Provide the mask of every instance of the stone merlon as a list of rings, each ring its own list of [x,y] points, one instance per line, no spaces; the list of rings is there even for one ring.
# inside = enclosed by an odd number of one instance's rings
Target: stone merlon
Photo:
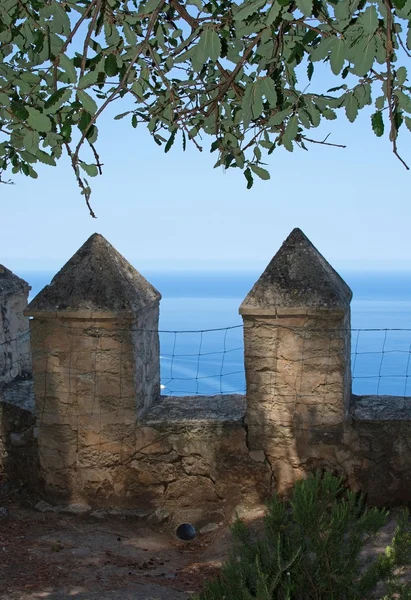
[[[49,313],[58,311],[62,313],[83,312],[133,314],[158,303],[161,298],[160,293],[102,236],[96,233],[92,235],[55,276],[49,284],[32,300],[24,314],[33,315],[39,312]]]
[[[244,300],[240,307],[240,314],[246,314],[249,310],[262,309],[268,310],[275,309],[321,309],[344,310],[349,306],[352,296],[352,292],[345,282],[318,251],[300,229],[295,228],[287,238]]]
[[[27,282],[17,276],[4,266],[5,265],[0,264],[0,296],[4,296],[17,293],[27,293],[31,288]]]

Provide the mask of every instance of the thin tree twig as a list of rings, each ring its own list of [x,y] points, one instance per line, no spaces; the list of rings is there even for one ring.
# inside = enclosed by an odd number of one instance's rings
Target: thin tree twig
[[[120,82],[102,105],[96,112],[85,129],[77,145],[73,156],[76,164],[77,164],[79,151],[90,129],[95,123],[99,116],[123,88],[127,81],[129,75],[135,63],[148,42],[158,16],[163,7],[165,0],[162,0],[157,8],[151,15],[145,38],[138,46],[138,48]]]
[[[387,96],[389,111],[389,119],[391,124],[390,135],[394,154],[408,171],[409,167],[399,154],[397,147],[397,142],[398,130],[395,121],[395,117],[393,107],[394,104],[392,86],[392,73],[391,56],[393,51],[392,30],[392,8],[390,0],[385,0],[385,4],[387,12],[387,38],[386,55],[387,77]]]
[[[83,77],[85,69],[87,59],[89,43],[99,14],[100,13],[102,0],[95,0],[95,9],[90,23],[88,29],[84,42],[83,49],[83,53],[81,62],[80,73],[80,78]]]
[[[406,53],[407,57],[411,58],[411,54],[408,50],[403,41],[399,33],[397,33],[397,38],[399,42],[400,45],[404,51]]]
[[[302,139],[310,143],[318,144],[323,145],[341,148],[345,149],[347,145],[338,144],[325,141],[328,139],[328,138],[330,134],[328,134],[324,140],[316,140],[309,138],[305,136],[301,136],[301,140]]]

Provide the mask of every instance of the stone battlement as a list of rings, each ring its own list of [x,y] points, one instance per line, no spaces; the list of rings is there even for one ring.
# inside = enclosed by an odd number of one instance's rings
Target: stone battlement
[[[9,477],[22,477],[49,502],[87,505],[93,508],[137,509],[144,515],[162,514],[200,524],[223,521],[238,511],[264,502],[274,489],[286,493],[295,480],[320,467],[343,474],[351,488],[366,492],[371,503],[403,503],[411,500],[410,398],[353,396],[351,392],[350,317],[351,290],[300,230],[294,229],[239,307],[244,323],[244,355],[246,379],[246,395],[176,397],[160,396],[160,356],[158,328],[160,294],[101,235],[94,234],[26,308],[28,286],[3,267],[9,286],[0,287],[1,323],[0,332],[0,464]],[[32,365],[22,359],[31,353],[13,340],[26,334],[29,320]]]

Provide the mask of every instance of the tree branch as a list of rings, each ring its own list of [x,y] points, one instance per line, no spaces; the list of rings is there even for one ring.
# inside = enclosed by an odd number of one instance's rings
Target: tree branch
[[[395,121],[393,93],[392,86],[392,71],[391,58],[393,50],[392,31],[392,8],[390,0],[384,0],[387,12],[387,38],[386,55],[387,77],[387,96],[389,112],[389,117],[391,125],[390,134],[390,138],[392,142],[393,152],[396,157],[397,157],[408,171],[409,167],[399,154],[397,147],[397,143],[398,129]]]

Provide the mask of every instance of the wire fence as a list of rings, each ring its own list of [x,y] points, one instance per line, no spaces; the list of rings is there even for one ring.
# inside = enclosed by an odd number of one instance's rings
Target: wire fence
[[[236,325],[231,327],[202,330],[179,331],[159,330],[160,349],[161,394],[171,396],[202,396],[236,394],[246,394],[244,362],[243,325]],[[353,393],[360,395],[382,395],[411,396],[411,329],[351,329],[351,364]],[[31,355],[28,343],[30,334],[28,330],[15,338],[0,344],[0,351],[3,355],[4,370],[18,370],[20,363],[26,364]],[[304,344],[293,358],[308,363],[312,360],[325,359],[334,351],[323,330],[304,330],[304,336],[310,336],[319,332],[324,342],[323,347],[310,354]],[[57,368],[61,374],[67,371],[85,381],[95,373],[96,361],[83,364],[81,360],[71,361],[68,366],[61,365]],[[13,352],[5,351],[4,346],[18,348],[18,359],[13,359]],[[341,334],[341,330],[329,330],[330,341]],[[150,330],[134,330],[134,334],[144,332],[151,336],[157,332]],[[70,332],[71,336],[88,336],[90,332]],[[131,331],[117,329],[110,332],[111,336]],[[118,361],[125,360],[120,350]],[[56,361],[56,355],[51,355],[49,361]],[[267,358],[271,357],[268,349]],[[95,334],[98,340],[98,330]],[[101,351],[96,345],[96,351]]]

